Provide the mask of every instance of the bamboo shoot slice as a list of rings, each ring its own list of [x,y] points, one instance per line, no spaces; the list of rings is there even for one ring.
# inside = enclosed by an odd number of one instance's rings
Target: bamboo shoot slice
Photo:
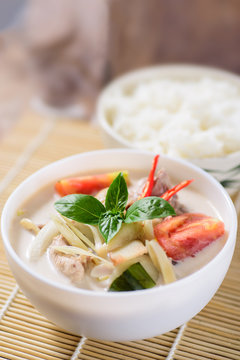
[[[81,255],[88,256],[92,258],[108,264],[113,266],[111,262],[101,257],[96,255],[89,250],[85,250],[79,247],[71,246],[65,245],[67,246],[54,246],[54,249],[65,254],[72,255]]]
[[[30,261],[36,261],[46,250],[51,243],[54,237],[58,235],[59,231],[55,224],[51,219],[50,221],[46,223],[38,233],[31,244],[28,254]]]
[[[59,231],[67,241],[70,245],[79,247],[83,249],[88,250],[87,246],[83,243],[83,242],[69,227],[63,218],[59,215],[60,216],[52,216],[52,219],[54,222]]]
[[[153,263],[159,271],[161,271],[165,284],[167,284],[176,281],[176,277],[173,268],[173,266],[170,260],[167,256],[165,252],[156,240],[155,239],[150,241],[146,241],[146,246],[148,250],[149,255],[152,260]]]
[[[124,246],[116,250],[109,253],[110,258],[114,264],[114,265],[118,265],[133,258],[136,258],[143,255],[147,253],[147,249],[140,240],[135,240]]]

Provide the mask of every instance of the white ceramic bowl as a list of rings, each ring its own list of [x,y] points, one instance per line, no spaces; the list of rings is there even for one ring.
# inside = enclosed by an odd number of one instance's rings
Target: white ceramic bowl
[[[124,75],[111,82],[101,93],[97,102],[96,111],[96,119],[100,126],[104,143],[106,147],[115,148],[123,147],[132,148],[136,147],[133,143],[124,138],[114,130],[109,119],[109,100],[120,90],[124,93],[131,93],[131,90],[139,84],[143,84],[149,81],[158,79],[189,80],[198,80],[207,77],[211,79],[222,80],[236,85],[240,90],[240,77],[232,73],[214,68],[194,65],[161,65],[142,69],[131,72]],[[206,170],[209,170],[213,176],[223,183],[226,188],[231,195],[240,190],[240,150],[223,157],[186,159]],[[131,99],[131,95],[127,95],[128,100]],[[144,151],[150,149],[145,149],[141,147]]]
[[[134,150],[120,149],[84,153],[69,157],[51,164],[35,173],[18,186],[7,201],[3,210],[1,224],[3,240],[10,267],[21,289],[37,309],[50,320],[64,329],[77,334],[100,339],[116,341],[134,340],[156,336],[171,330],[186,322],[198,313],[211,299],[220,285],[228,269],[233,254],[236,236],[237,224],[236,212],[230,198],[224,189],[214,178],[195,166],[182,160],[161,157],[159,166],[164,166],[171,177],[179,181],[188,178],[194,178],[195,180],[192,186],[208,199],[218,211],[219,216],[224,221],[228,237],[223,249],[205,266],[191,275],[170,284],[150,289],[131,292],[113,293],[105,293],[71,287],[55,283],[32,271],[27,264],[22,261],[15,250],[15,244],[19,240],[11,235],[11,226],[17,211],[22,203],[48,184],[53,183],[60,178],[70,175],[78,170],[87,171],[106,169],[145,169],[147,173],[153,157],[152,153]]]

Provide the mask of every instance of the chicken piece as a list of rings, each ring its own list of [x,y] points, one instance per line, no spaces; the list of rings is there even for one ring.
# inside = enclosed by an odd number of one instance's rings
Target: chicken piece
[[[84,257],[80,255],[69,255],[60,253],[54,249],[55,246],[59,246],[68,245],[63,236],[59,235],[54,238],[54,239],[49,249],[49,253],[50,257],[51,260],[58,270],[70,279],[73,283],[77,285],[80,284],[84,277],[85,270],[84,267],[86,264],[87,260],[85,256]]]
[[[170,180],[168,175],[164,169],[160,169],[155,177],[153,189],[151,195],[152,196],[156,196],[160,197],[167,191],[172,187]],[[183,214],[183,213],[187,212],[187,210],[184,205],[181,204],[178,199],[178,195],[176,194],[168,201],[174,209],[177,215]]]
[[[160,197],[163,194],[172,187],[171,186],[170,180],[168,175],[164,169],[160,169],[157,173],[154,180],[154,183],[151,195]]]
[[[160,197],[168,190],[172,187],[170,180],[168,175],[164,169],[160,169],[157,173],[154,180],[154,183],[152,191],[151,196],[155,196]],[[142,178],[135,184],[129,188],[129,195],[128,199],[127,208],[131,206],[135,201],[137,201],[141,194],[147,178]],[[187,212],[187,209],[179,202],[177,194],[176,194],[168,201],[175,210],[177,215]]]

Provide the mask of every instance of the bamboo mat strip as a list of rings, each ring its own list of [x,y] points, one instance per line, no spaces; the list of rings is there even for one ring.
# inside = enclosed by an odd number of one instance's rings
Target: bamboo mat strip
[[[48,321],[33,307],[18,288],[15,281],[10,272],[0,244],[0,358],[11,360],[50,360],[58,359],[81,360],[134,360],[160,359],[173,360],[194,360],[213,359],[217,360],[240,359],[240,294],[239,239],[233,261],[227,276],[219,290],[210,303],[193,319],[178,329],[154,338],[131,342],[116,343],[85,338],[68,333]],[[48,163],[79,152],[99,149],[103,148],[98,129],[86,123],[74,121],[61,121],[45,119],[35,114],[29,113],[20,121],[7,139],[0,144],[0,198],[2,204],[19,183],[32,173]]]
[[[188,324],[185,324],[181,326],[175,340],[167,357],[166,360],[172,360],[175,353],[177,347],[180,342],[184,332],[187,325]]]
[[[19,291],[19,287],[16,285],[14,289],[13,289],[11,293],[1,310],[0,315],[0,322],[14,299],[15,298],[18,291]]]
[[[0,287],[0,322],[8,306],[11,302],[13,300],[13,296],[15,293],[16,283],[12,276],[11,277],[10,272],[8,269],[7,264],[2,261],[0,261],[0,272],[1,276]]]
[[[80,355],[81,350],[87,339],[87,338],[83,336],[79,342],[71,358],[71,360],[77,360],[78,358],[79,353]]]

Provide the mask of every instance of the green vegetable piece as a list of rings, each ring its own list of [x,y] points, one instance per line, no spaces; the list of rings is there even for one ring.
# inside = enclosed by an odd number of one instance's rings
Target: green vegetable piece
[[[128,197],[128,191],[126,182],[122,173],[119,173],[119,174],[114,180],[110,186],[107,192],[105,203],[106,210],[109,211],[109,210],[113,212],[116,211],[123,211],[125,208],[127,203]]]
[[[156,284],[143,267],[138,261],[137,263],[133,264],[116,279],[114,280],[109,289],[109,291],[129,291],[140,290],[154,287]]]
[[[99,221],[100,216],[106,211],[104,205],[98,200],[94,197],[89,195],[77,194],[72,194],[64,197],[55,202],[55,208],[59,213],[68,218],[76,221],[91,225],[97,225]]]
[[[116,234],[117,234],[121,227],[123,220],[120,214],[121,213],[104,212],[101,216],[98,223],[99,229],[104,238],[107,244]]]
[[[108,291],[116,292],[125,291],[133,291],[131,284],[130,285],[126,279],[123,274],[116,279],[114,281],[111,285]]]
[[[163,218],[168,216],[172,216],[176,215],[175,211],[171,205],[165,200],[159,197],[151,196],[150,197],[146,197],[139,200],[133,203],[127,211],[126,214],[124,222],[127,223],[148,220],[156,218]]]

